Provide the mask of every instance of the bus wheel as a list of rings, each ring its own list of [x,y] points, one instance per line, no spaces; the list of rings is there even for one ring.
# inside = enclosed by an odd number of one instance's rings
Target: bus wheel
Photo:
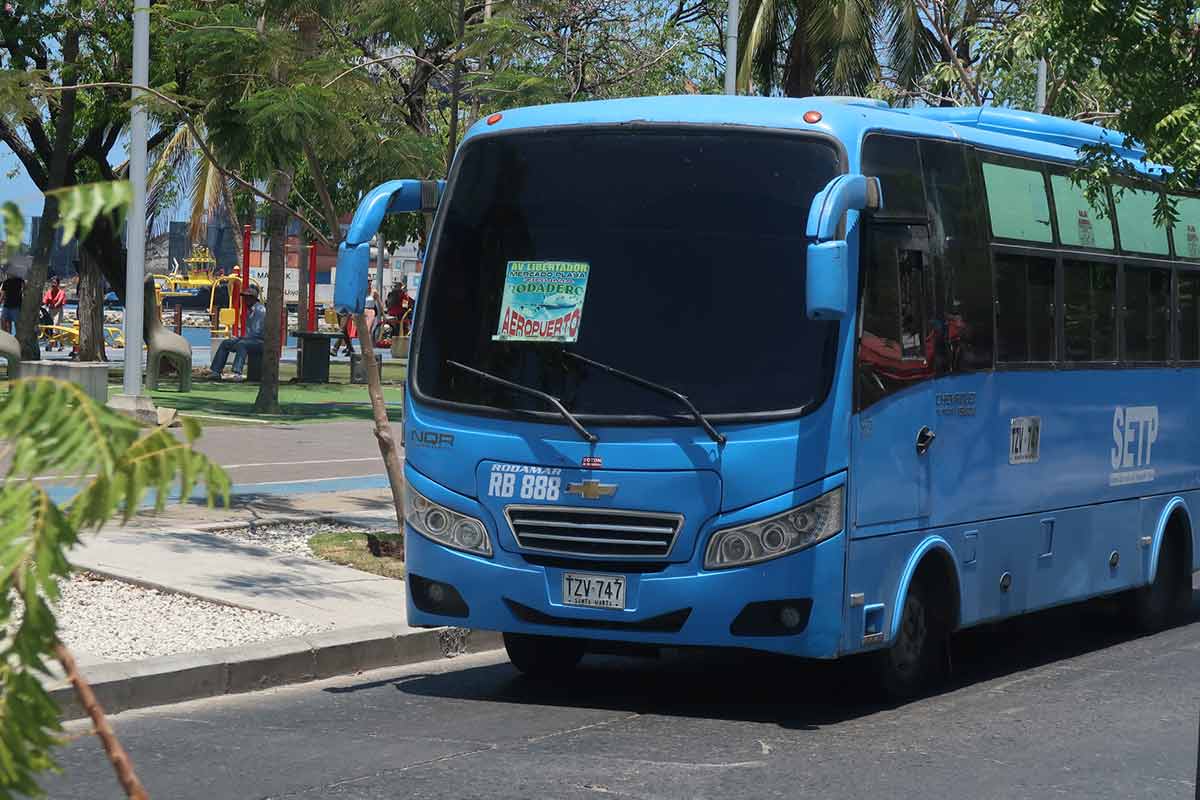
[[[1178,620],[1190,606],[1192,590],[1191,566],[1187,562],[1186,543],[1183,538],[1184,533],[1178,527],[1169,532],[1163,544],[1154,580],[1148,585],[1133,591],[1130,598],[1130,610],[1135,627],[1142,632],[1155,632],[1165,629]]]
[[[585,644],[583,640],[510,633],[503,633],[503,639],[510,662],[521,672],[532,677],[553,677],[567,673],[574,669],[584,654]]]
[[[889,698],[901,700],[917,696],[943,676],[948,632],[941,619],[935,614],[930,602],[931,596],[923,581],[914,581],[907,593],[898,628],[892,646],[874,654],[876,674],[881,688]]]

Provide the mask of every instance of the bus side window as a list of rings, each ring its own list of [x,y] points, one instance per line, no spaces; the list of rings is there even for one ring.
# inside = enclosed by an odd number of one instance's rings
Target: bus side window
[[[923,254],[917,250],[899,250],[897,254],[897,269],[899,296],[900,339],[902,359],[908,359],[925,360],[925,338],[923,330],[924,266]]]
[[[1179,271],[1178,276],[1179,359],[1183,361],[1200,361],[1200,273]]]
[[[1042,363],[1055,361],[1055,263],[1052,259],[998,252],[995,259],[997,361],[1009,363]]]
[[[1148,268],[1135,268],[1126,266],[1124,270],[1124,294],[1125,302],[1124,315],[1125,345],[1124,360],[1130,362],[1165,362],[1168,358],[1169,347],[1170,299],[1170,271],[1166,269]]]
[[[933,377],[931,333],[927,314],[926,253],[921,247],[925,240],[923,226],[880,225],[866,232],[862,271],[861,331],[859,336],[857,360],[859,380],[858,406],[861,410],[897,391]]]
[[[937,288],[937,305],[930,314],[942,320],[944,335],[938,347],[939,372],[957,373],[992,369],[993,363],[993,288],[981,186],[975,172],[974,153],[961,143],[929,140],[922,140],[921,157],[930,219],[929,279]]]

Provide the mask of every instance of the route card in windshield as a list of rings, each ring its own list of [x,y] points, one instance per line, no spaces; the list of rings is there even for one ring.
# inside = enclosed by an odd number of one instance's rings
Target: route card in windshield
[[[573,342],[577,340],[590,268],[588,263],[555,261],[509,261],[502,296],[498,329],[492,339],[498,341]]]

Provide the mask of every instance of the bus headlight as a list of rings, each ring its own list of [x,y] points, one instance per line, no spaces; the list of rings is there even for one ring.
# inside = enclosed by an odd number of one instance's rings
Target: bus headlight
[[[453,511],[433,502],[406,484],[404,516],[407,523],[421,535],[448,547],[472,553],[491,557],[492,551],[486,528],[481,521]]]
[[[839,487],[805,504],[771,517],[741,526],[720,530],[712,535],[706,550],[704,568],[719,569],[745,565],[775,558],[803,549],[836,535],[843,529],[843,488]]]

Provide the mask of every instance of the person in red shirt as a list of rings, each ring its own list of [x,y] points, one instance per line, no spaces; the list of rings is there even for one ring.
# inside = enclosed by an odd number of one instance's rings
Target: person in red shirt
[[[62,326],[66,298],[66,294],[57,276],[52,276],[50,285],[43,294],[42,305],[48,310],[50,317],[50,324],[54,326]],[[55,347],[62,349],[61,341]],[[53,340],[48,331],[47,338]]]
[[[408,335],[408,330],[411,326],[411,317],[409,313],[413,305],[413,300],[406,290],[403,284],[397,284],[388,295],[386,313],[386,324],[391,327],[391,336]]]

